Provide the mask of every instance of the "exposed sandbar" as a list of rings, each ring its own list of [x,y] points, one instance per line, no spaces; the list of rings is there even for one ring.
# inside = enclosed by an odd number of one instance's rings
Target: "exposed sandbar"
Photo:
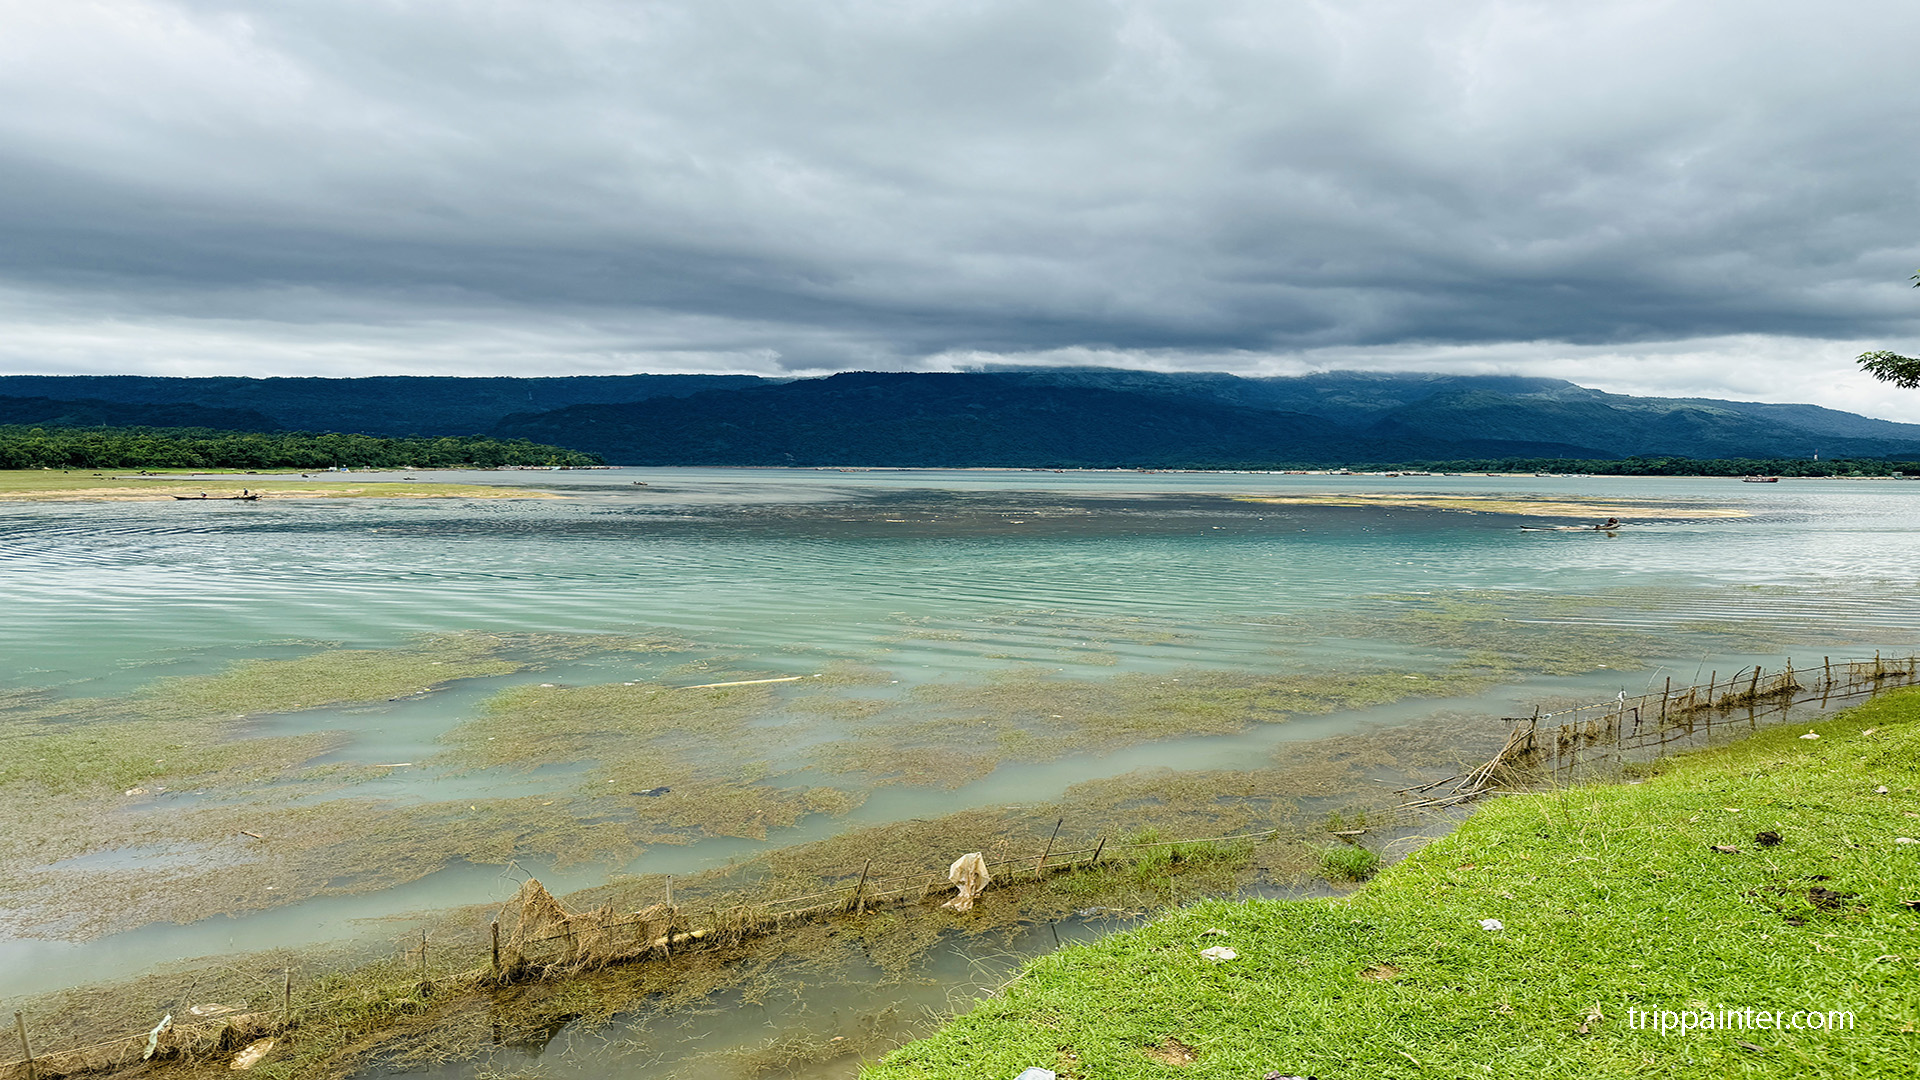
[[[263,500],[350,498],[508,498],[543,499],[563,497],[553,493],[529,488],[457,483],[419,482],[366,482],[332,474],[309,476],[292,473],[234,474],[230,477],[201,474],[162,474],[150,476],[34,470],[0,470],[0,501],[102,502],[169,501],[174,495],[196,496],[204,492],[213,500],[238,495],[244,490],[261,495]]]
[[[1456,512],[1579,519],[1614,517],[1625,519],[1719,519],[1751,516],[1747,511],[1729,507],[1682,506],[1598,500],[1579,500],[1517,495],[1487,496],[1464,494],[1363,493],[1304,493],[1294,494],[1234,497],[1238,501],[1283,505],[1423,509]]]

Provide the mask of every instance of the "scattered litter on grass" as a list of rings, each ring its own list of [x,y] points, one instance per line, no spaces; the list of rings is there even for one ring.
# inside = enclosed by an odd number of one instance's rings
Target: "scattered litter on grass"
[[[1211,961],[1218,962],[1232,961],[1238,959],[1238,954],[1234,949],[1224,946],[1216,946],[1201,951],[1200,956]]]
[[[1806,740],[1817,740],[1821,737],[1816,733],[1811,731],[1798,737],[1801,739]]]
[[[1493,918],[1481,919],[1479,925],[1484,930],[1490,932],[1499,931],[1504,929],[1504,925],[1499,919]]]
[[[1740,853],[1740,848],[1730,845],[1711,845],[1711,850],[1724,854],[1736,854]]]

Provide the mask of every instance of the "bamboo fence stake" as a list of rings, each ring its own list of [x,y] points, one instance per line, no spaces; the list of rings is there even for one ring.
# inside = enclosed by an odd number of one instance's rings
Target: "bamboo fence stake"
[[[1056,826],[1043,852],[1036,862],[1036,878],[1040,877],[1043,872],[1046,861],[1050,854],[1053,845],[1064,822],[1064,817],[1056,821]]]
[[[1093,855],[1089,861],[1089,865],[1098,865],[1103,851],[1106,839],[1104,835],[1100,837]]]
[[[16,1027],[25,1058],[28,1080],[37,1080],[37,1068],[31,1050],[25,1026],[22,1012],[16,1011]]]
[[[1671,692],[1671,675],[1665,679],[1665,687],[1663,690],[1660,719],[1662,725],[1665,725],[1668,719],[1668,703]]]
[[[861,896],[871,865],[870,859],[863,864],[863,869],[852,896],[848,902],[846,910],[853,911],[859,905]]]
[[[283,1030],[291,1025],[291,967],[283,969],[283,1020],[282,1024]]]
[[[492,959],[492,969],[495,980],[499,979],[502,972],[500,942],[500,928],[496,919],[491,925]]]
[[[666,876],[665,893],[665,905],[670,911],[674,908],[673,901],[673,876],[670,874]]]

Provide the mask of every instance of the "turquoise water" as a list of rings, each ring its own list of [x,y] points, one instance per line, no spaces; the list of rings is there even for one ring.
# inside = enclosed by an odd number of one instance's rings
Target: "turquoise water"
[[[1920,636],[1920,483],[1607,478],[1359,477],[1107,473],[616,470],[557,473],[424,474],[439,479],[527,485],[565,498],[0,505],[0,689],[92,698],[132,692],[163,676],[213,673],[239,659],[297,657],[324,648],[395,648],[428,633],[628,634],[674,640],[665,653],[590,655],[521,674],[468,682],[423,698],[267,718],[266,732],[347,731],[332,759],[349,763],[426,761],[443,735],[506,685],[808,676],[850,661],[886,673],[877,695],[929,684],[969,685],[1018,668],[1089,680],[1196,668],[1246,671],[1443,670],[1468,650],[1395,629],[1425,604],[1462,597],[1524,628],[1616,631],[1634,646],[1632,670],[1517,665],[1498,687],[1465,699],[1413,700],[1222,735],[1096,749],[1054,761],[1012,763],[958,788],[882,787],[848,817],[811,816],[760,841],[725,837],[650,850],[620,862],[534,868],[555,890],[596,884],[614,872],[686,872],[844,828],[1056,795],[1070,784],[1145,767],[1231,768],[1293,742],[1446,712],[1500,717],[1547,698],[1607,697],[1764,661],[1907,651]],[[80,942],[32,936],[0,909],[0,982],[21,994],[136,973],[180,958],[365,935],[370,918],[500,898],[516,884],[495,865],[458,864],[382,891],[324,896],[242,915],[128,928]],[[1321,492],[1620,500],[1655,507],[1615,534],[1520,531],[1521,518],[1414,508],[1269,505],[1234,498]],[[567,771],[459,773],[421,767],[362,782],[340,797],[392,804],[546,792],[574,782]],[[804,782],[808,751],[837,733],[825,726],[768,733],[773,784]],[[70,853],[50,866],[134,868],[183,854],[161,846]],[[1744,516],[1694,519],[1683,513],[1726,509]]]
[[[922,650],[910,659],[934,666],[999,646],[1070,648],[1074,620],[1132,619],[1179,631],[1179,642],[1117,647],[1141,665],[1259,655],[1267,641],[1248,620],[1313,613],[1372,596],[1440,588],[1594,592],[1631,587],[1688,591],[1671,605],[1649,600],[1645,619],[1747,615],[1826,621],[1894,615],[1915,594],[1912,530],[1920,484],[1803,481],[1764,486],[1709,480],[1288,477],[1102,474],[784,473],[748,470],[622,470],[503,478],[566,492],[567,501],[323,501],[199,506],[167,503],[17,504],[0,508],[0,569],[8,615],[0,631],[0,686],[65,686],[77,693],[107,693],[156,674],[204,670],[234,655],[268,655],[273,643],[339,642],[359,647],[397,644],[414,633],[452,629],[564,632],[669,631],[796,671],[814,656],[862,655],[904,626],[970,627],[977,644]],[[1661,522],[1606,537],[1516,533],[1511,520],[1494,516],[1234,504],[1221,495],[1309,491],[1502,493],[1657,500],[1670,505],[1742,508],[1750,519]],[[1743,600],[1739,586],[1762,586],[1782,594]]]

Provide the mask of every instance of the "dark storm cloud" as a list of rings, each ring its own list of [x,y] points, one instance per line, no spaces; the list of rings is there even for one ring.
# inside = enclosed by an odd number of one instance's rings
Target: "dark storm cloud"
[[[311,0],[243,3],[71,0],[0,5],[0,313],[13,327],[3,361],[14,370],[212,370],[247,352],[334,373],[472,364],[576,369],[833,369],[1093,349],[1174,366],[1335,350],[1560,343],[1572,350],[1721,338],[1890,341],[1920,329],[1920,307],[1900,286],[1920,258],[1912,227],[1920,154],[1908,117],[1920,80],[1907,56],[1920,16],[1905,3],[1566,3],[904,2]]]

